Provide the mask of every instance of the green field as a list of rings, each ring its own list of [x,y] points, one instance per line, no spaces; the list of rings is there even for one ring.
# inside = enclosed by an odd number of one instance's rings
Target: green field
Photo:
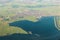
[[[7,22],[1,22],[0,20],[0,36],[5,36],[10,35],[15,33],[24,34],[28,34],[28,32],[27,32],[21,28],[19,27],[9,26]]]

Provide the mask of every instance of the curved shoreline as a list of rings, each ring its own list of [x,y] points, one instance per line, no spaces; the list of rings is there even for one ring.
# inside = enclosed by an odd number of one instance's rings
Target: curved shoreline
[[[54,21],[55,27],[59,30],[60,30],[59,27],[58,23],[57,25],[56,17],[54,17]]]

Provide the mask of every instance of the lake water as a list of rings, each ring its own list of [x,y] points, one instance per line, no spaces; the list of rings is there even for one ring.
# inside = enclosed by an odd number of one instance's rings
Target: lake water
[[[37,21],[35,22],[29,21],[29,20],[16,21],[12,23],[9,23],[10,26],[16,26],[16,27],[21,27],[23,29],[28,32],[31,31],[32,32],[32,34],[28,34],[26,35],[24,34],[24,35],[23,34],[14,34],[9,36],[5,36],[5,37],[0,37],[3,40],[3,38],[7,39],[8,38],[9,40],[11,39],[11,40],[60,40],[59,37],[60,37],[60,31],[55,27],[55,24],[54,24],[54,16],[43,17]],[[25,39],[23,39],[24,37]],[[12,38],[12,39],[11,38]]]

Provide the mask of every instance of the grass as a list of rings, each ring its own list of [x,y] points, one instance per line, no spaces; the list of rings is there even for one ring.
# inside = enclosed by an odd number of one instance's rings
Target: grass
[[[0,36],[5,36],[10,35],[16,33],[24,34],[28,34],[26,31],[19,27],[10,26],[6,23],[8,22],[1,22],[0,20]]]
[[[36,22],[37,20],[35,16],[27,16],[23,18],[26,20],[27,20],[31,21]]]

